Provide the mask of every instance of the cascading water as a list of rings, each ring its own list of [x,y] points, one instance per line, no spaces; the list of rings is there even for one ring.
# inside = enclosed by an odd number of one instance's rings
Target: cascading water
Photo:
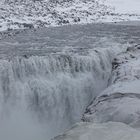
[[[76,122],[80,121],[83,113],[91,101],[103,90],[107,87],[111,75],[112,67],[112,61],[116,54],[124,50],[128,47],[116,42],[113,38],[112,32],[107,33],[106,30],[98,33],[99,27],[94,27],[88,26],[63,27],[61,30],[57,29],[51,29],[43,32],[44,29],[39,31],[34,36],[35,32],[24,33],[16,36],[14,40],[7,41],[5,38],[0,44],[0,117],[0,139],[5,140],[47,140],[61,133],[70,127]],[[74,32],[76,29],[76,35]],[[112,39],[110,36],[111,33]],[[105,36],[109,35],[109,37]]]
[[[85,108],[95,96],[107,87],[108,81],[111,74],[112,66],[111,61],[112,63],[113,55],[117,52],[109,48],[99,48],[101,49],[92,50],[88,55],[84,55],[72,54],[74,55],[63,54],[43,56],[33,56],[28,58],[20,57],[16,57],[11,60],[0,60],[0,127],[0,137],[4,140],[14,140],[18,139],[22,140],[32,140],[30,139],[37,140],[39,139],[44,140],[49,139],[54,136],[62,132],[76,122],[80,121],[81,115],[84,112]]]

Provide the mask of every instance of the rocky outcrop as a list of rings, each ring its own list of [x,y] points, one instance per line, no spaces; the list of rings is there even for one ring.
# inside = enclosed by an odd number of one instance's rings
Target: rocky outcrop
[[[83,117],[84,121],[101,123],[110,121],[117,122],[122,122],[131,126],[140,128],[140,91],[140,86],[139,88],[140,82],[140,54],[139,45],[134,44],[133,46],[128,48],[126,52],[127,53],[120,54],[114,61],[113,66],[113,70],[111,82],[111,85],[95,99],[87,109]]]

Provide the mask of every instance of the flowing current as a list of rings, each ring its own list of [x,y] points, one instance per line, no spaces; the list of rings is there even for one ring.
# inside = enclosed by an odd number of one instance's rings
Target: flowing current
[[[112,61],[116,54],[126,49],[126,47],[122,47],[122,44],[113,39],[113,35],[111,39],[109,32],[109,37],[101,36],[94,33],[94,28],[90,30],[91,27],[85,26],[84,30],[83,27],[73,27],[77,29],[76,36],[71,38],[73,32],[71,28],[64,32],[63,29],[56,29],[42,35],[38,36],[34,33],[20,33],[14,37],[5,37],[8,39],[2,39],[1,44],[0,74],[0,139],[5,140],[47,140],[63,132],[81,119],[82,114],[89,103],[103,90],[107,87],[110,79],[112,68]],[[58,34],[68,34],[70,35],[60,38],[54,35],[58,33]],[[43,43],[50,41],[53,46],[49,46]],[[28,36],[22,39],[24,35],[19,34],[25,34]],[[38,34],[43,33],[40,30]],[[86,40],[89,44],[86,44]],[[64,27],[65,31],[66,27]]]

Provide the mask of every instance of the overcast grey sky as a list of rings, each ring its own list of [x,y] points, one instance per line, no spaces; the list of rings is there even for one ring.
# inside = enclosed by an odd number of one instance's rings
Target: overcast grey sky
[[[111,6],[115,6],[116,10],[120,12],[127,13],[125,12],[134,13],[139,13],[140,15],[140,0],[107,0],[107,3],[113,5]]]

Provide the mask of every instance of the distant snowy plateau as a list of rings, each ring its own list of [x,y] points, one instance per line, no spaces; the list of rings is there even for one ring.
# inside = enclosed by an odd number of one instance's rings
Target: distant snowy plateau
[[[9,29],[15,29],[34,28],[43,27],[54,26],[70,24],[83,24],[87,23],[104,22],[112,22],[123,21],[136,20],[140,20],[140,11],[138,14],[137,9],[139,8],[135,8],[136,12],[132,10],[132,12],[131,13],[130,9],[135,9],[132,7],[138,7],[139,3],[135,4],[135,5],[131,2],[128,7],[126,3],[129,3],[125,1],[127,0],[122,0],[126,2],[124,3],[120,2],[116,0],[84,0],[1,0],[0,3],[0,31],[6,30]],[[124,7],[130,10],[124,11],[122,10]],[[117,7],[121,7],[121,9],[116,8]]]
[[[0,92],[0,140],[92,140],[140,140],[140,21],[140,14],[138,6],[139,0],[130,1],[120,0],[63,0],[1,0],[0,3]],[[131,8],[132,4],[136,8]]]

